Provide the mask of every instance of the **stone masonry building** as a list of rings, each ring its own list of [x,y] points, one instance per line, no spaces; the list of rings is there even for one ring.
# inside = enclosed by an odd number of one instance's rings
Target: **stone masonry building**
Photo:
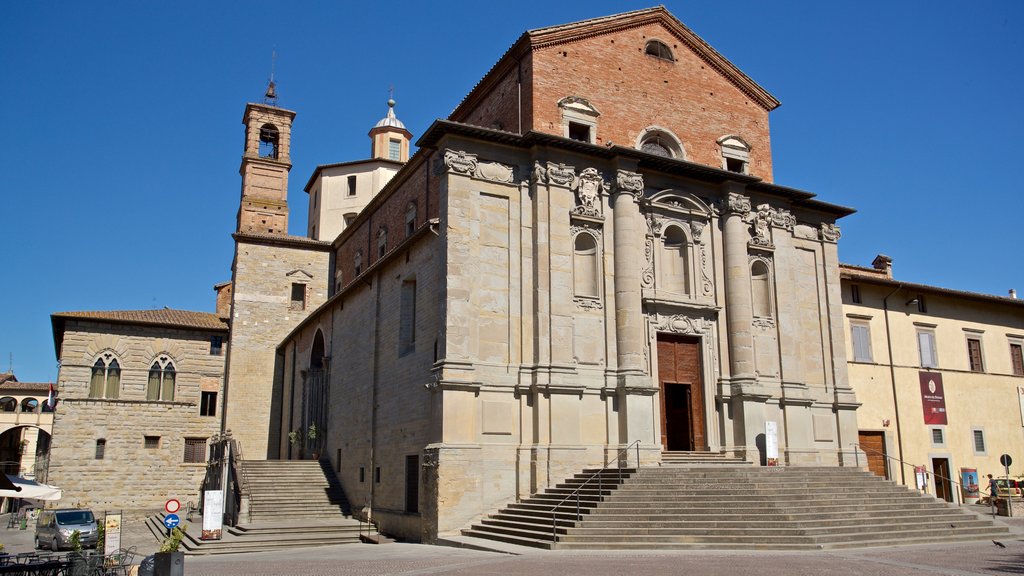
[[[52,314],[54,345],[61,365],[58,374],[59,402],[54,418],[48,482],[64,490],[61,506],[84,506],[98,510],[156,510],[170,497],[196,502],[205,472],[208,439],[219,432],[223,399],[224,349],[229,327],[218,314],[166,309],[157,310],[66,312]]]
[[[279,343],[271,432],[281,449],[274,457],[299,457],[288,436],[315,422],[327,435],[320,441],[355,508],[369,507],[384,531],[430,542],[519,497],[527,496],[638,443],[643,461],[656,462],[666,450],[724,451],[761,464],[767,459],[765,423],[775,423],[785,465],[853,465],[857,401],[846,375],[836,220],[853,212],[772,182],[768,114],[779,102],[661,7],[525,32],[445,121],[436,121],[417,142],[419,150],[330,245],[332,285],[326,302]]]

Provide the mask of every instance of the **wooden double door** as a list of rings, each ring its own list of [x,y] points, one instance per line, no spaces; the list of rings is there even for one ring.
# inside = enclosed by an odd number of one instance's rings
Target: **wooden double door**
[[[657,340],[657,351],[661,406],[661,441],[664,449],[670,451],[702,451],[707,449],[706,434],[705,402],[702,375],[701,343],[698,338],[659,334]]]

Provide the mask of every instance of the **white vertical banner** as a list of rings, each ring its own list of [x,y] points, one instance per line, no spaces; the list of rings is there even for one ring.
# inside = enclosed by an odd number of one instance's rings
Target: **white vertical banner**
[[[1021,423],[1024,427],[1024,387],[1018,387],[1018,397],[1020,409],[1021,417]]]
[[[220,490],[208,490],[204,492],[203,521],[201,540],[220,540],[222,536],[223,518],[223,496],[224,492]]]
[[[114,553],[121,548],[121,513],[112,514],[107,512],[104,519],[104,547],[103,554],[108,555]]]
[[[765,421],[765,436],[766,466],[779,466],[778,438],[778,431],[777,422],[773,421]]]

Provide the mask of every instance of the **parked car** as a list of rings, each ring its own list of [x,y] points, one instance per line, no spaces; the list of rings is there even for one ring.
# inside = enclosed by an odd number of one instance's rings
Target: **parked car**
[[[35,543],[37,549],[47,547],[51,550],[56,551],[72,547],[71,540],[73,533],[77,530],[80,535],[80,540],[82,548],[95,548],[98,540],[98,526],[94,515],[90,509],[58,509],[41,511],[36,524]]]
[[[997,493],[998,497],[1006,497],[1008,496],[1018,498],[1022,496],[1022,483],[1014,479],[995,478],[998,492]]]

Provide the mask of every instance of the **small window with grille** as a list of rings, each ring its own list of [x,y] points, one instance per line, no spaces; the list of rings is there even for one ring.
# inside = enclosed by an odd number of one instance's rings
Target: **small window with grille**
[[[159,449],[160,445],[160,436],[144,436],[144,448],[149,449]]]
[[[206,438],[185,438],[183,463],[206,463]]]

